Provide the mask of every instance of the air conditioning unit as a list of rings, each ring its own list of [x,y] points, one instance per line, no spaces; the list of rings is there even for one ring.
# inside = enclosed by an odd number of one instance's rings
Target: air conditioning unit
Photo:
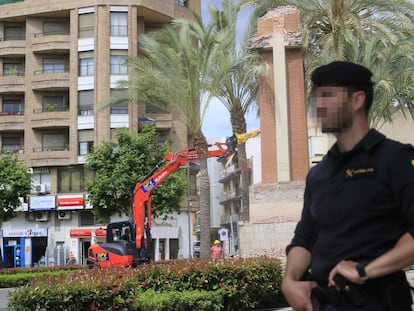
[[[63,220],[67,220],[71,219],[71,211],[59,211],[57,212],[58,214],[58,219]]]
[[[35,185],[35,192],[38,193],[46,193],[46,184],[39,184]]]
[[[35,221],[41,222],[45,222],[49,220],[49,213],[46,211],[36,211],[34,212],[35,217]]]
[[[28,221],[35,221],[35,213],[31,212],[27,212],[26,214],[25,212],[25,219]]]

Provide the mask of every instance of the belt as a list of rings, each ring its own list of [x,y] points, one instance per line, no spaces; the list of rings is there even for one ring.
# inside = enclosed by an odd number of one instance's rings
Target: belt
[[[316,287],[312,290],[311,297],[314,304],[319,303],[319,305],[324,305],[331,304],[335,305],[348,303],[354,305],[358,307],[365,305],[368,299],[368,295],[364,291],[362,286],[352,283],[347,280],[343,277],[338,274],[335,278],[335,282],[339,289],[335,287],[324,287],[320,286]]]
[[[339,288],[339,290],[335,287],[328,287],[324,284],[318,286],[313,289],[311,295],[312,301],[321,305],[334,304],[332,305],[351,304],[358,307],[374,301],[383,301],[388,295],[392,296],[396,295],[395,293],[403,295],[401,297],[394,297],[394,302],[399,301],[402,303],[405,299],[411,299],[411,295],[407,298],[403,294],[408,287],[408,294],[409,291],[408,285],[403,270],[381,278],[369,280],[366,284],[360,285],[351,282],[339,275],[335,276],[335,282]],[[394,310],[392,307],[390,310]]]

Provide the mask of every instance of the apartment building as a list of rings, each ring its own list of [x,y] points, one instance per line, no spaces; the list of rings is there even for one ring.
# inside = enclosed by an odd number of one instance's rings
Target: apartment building
[[[70,1],[52,0],[1,0],[0,5],[0,136],[1,152],[15,152],[32,173],[33,191],[22,206],[23,215],[17,219],[3,224],[1,242],[4,263],[11,267],[24,267],[57,261],[71,257],[82,263],[93,234],[99,240],[103,240],[105,233],[95,221],[91,211],[93,207],[86,203],[84,162],[92,147],[113,138],[115,128],[128,127],[132,133],[138,131],[142,125],[152,123],[162,137],[169,137],[172,142],[172,151],[187,147],[191,138],[184,123],[167,109],[124,102],[103,110],[97,109],[101,101],[118,92],[117,81],[128,79],[128,69],[125,64],[128,57],[140,55],[139,35],[158,29],[176,17],[192,18],[191,11],[200,12],[200,0],[74,0]],[[167,259],[186,254],[183,249],[189,242],[179,241],[179,232],[187,227],[187,216],[177,215],[165,231],[162,224],[154,226],[155,259]]]

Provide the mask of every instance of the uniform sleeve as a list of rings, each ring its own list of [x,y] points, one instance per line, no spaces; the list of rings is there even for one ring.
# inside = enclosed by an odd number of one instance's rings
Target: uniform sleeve
[[[390,165],[392,186],[394,195],[398,202],[404,216],[407,222],[407,230],[414,238],[414,148],[410,145],[405,145],[400,149],[398,150]]]
[[[286,255],[293,247],[300,246],[311,252],[312,244],[316,230],[316,224],[311,214],[310,208],[311,198],[311,192],[308,184],[309,176],[308,176],[305,189],[304,198],[303,210],[302,211],[301,218],[296,227],[293,238],[291,242],[286,249]]]

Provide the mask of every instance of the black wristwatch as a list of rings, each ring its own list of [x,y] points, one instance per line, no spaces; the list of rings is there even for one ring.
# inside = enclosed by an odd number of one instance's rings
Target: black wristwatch
[[[365,268],[366,267],[368,263],[362,262],[361,262],[357,264],[356,268],[360,278],[363,282],[366,282],[369,278],[366,273]]]

